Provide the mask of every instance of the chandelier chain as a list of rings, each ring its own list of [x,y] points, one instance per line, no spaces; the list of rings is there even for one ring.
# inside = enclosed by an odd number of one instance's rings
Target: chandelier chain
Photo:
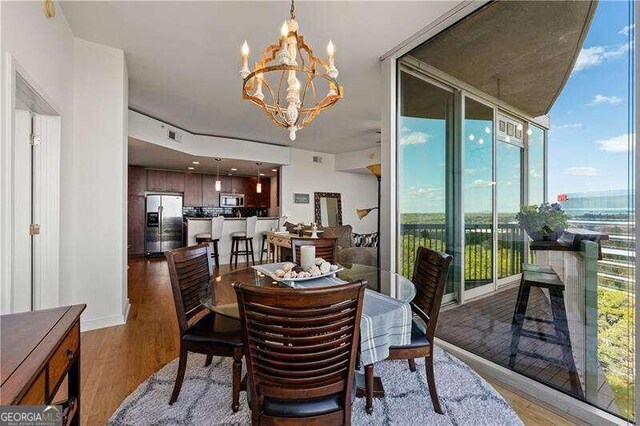
[[[295,19],[295,9],[294,0],[291,0],[290,15],[291,19]]]

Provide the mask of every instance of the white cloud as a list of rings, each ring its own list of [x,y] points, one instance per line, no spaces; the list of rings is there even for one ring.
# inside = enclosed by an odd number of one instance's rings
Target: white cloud
[[[594,96],[594,98],[586,105],[591,106],[593,106],[606,104],[611,105],[616,105],[622,103],[622,98],[615,96],[607,96],[598,94]]]
[[[572,72],[576,72],[599,65],[607,60],[618,58],[626,54],[631,48],[631,43],[626,43],[614,48],[607,46],[595,46],[581,49]]]
[[[420,187],[411,186],[407,192],[406,190],[406,195],[414,197],[418,197],[422,199],[434,201],[439,201],[444,200],[444,191],[442,188]]]
[[[564,174],[573,176],[586,177],[593,177],[601,175],[601,171],[597,168],[585,166],[573,166],[575,167],[570,167],[565,170]]]
[[[577,130],[581,128],[582,128],[583,124],[581,123],[574,123],[572,124],[567,124],[552,126],[551,128],[552,132],[554,130]]]
[[[596,141],[600,145],[599,149],[605,151],[615,153],[623,153],[629,151],[630,145],[635,147],[635,134],[625,134],[613,137]]]
[[[427,143],[432,136],[424,132],[415,132],[411,132],[407,134],[401,135],[400,140],[400,145],[412,145],[423,144]]]
[[[529,174],[531,177],[536,178],[543,177],[542,173],[538,171],[537,170],[532,168],[531,170],[530,168]]]
[[[469,185],[468,186],[472,188],[490,187],[491,186],[494,184],[492,181],[490,181],[482,179],[476,179]]]
[[[633,25],[628,25],[624,27],[619,31],[618,30],[618,34],[628,36],[631,30],[632,30],[635,28],[635,24],[631,24]]]

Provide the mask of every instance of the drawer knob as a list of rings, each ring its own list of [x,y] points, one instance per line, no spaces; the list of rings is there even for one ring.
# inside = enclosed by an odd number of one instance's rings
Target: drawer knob
[[[73,352],[71,350],[67,349],[66,354],[68,360],[71,361],[73,360],[74,356]]]

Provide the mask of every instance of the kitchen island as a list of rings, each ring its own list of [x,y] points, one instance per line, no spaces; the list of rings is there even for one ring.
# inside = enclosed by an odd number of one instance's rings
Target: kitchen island
[[[218,244],[219,256],[220,264],[226,264],[230,257],[231,251],[231,234],[237,232],[243,232],[246,228],[246,218],[237,218],[225,218],[223,229],[223,234]],[[186,237],[186,246],[196,245],[195,235],[201,233],[211,233],[211,217],[186,217],[184,233]],[[256,233],[254,240],[254,256],[257,262],[260,256],[262,236],[268,231],[278,227],[278,217],[258,217]],[[239,263],[245,258],[241,257]]]

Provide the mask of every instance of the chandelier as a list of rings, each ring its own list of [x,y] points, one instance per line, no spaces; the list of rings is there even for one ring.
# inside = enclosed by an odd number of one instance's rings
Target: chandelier
[[[320,112],[332,106],[343,97],[343,89],[337,82],[338,71],[334,63],[335,48],[331,40],[327,46],[328,64],[314,55],[311,47],[304,42],[304,38],[298,32],[299,27],[295,17],[294,1],[291,0],[290,18],[284,22],[278,43],[265,48],[259,61],[255,63],[254,71],[250,71],[248,64],[249,56],[249,48],[245,40],[241,50],[243,64],[239,74],[243,79],[242,98],[248,100],[261,108],[274,123],[288,130],[290,139],[295,140],[297,131],[307,126],[317,117]],[[326,86],[326,93],[323,98],[321,93]]]

